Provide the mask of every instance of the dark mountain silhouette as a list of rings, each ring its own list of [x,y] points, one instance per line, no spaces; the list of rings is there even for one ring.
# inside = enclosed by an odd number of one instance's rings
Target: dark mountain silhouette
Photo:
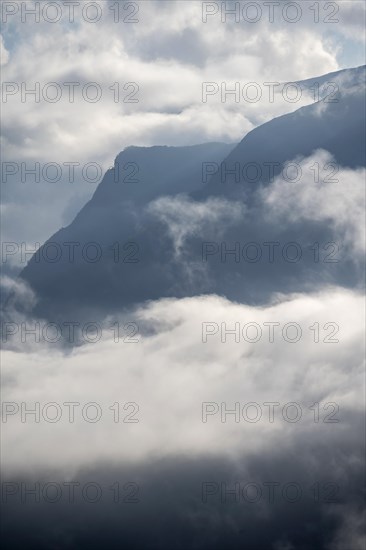
[[[365,116],[363,67],[338,75],[340,88],[335,101],[329,102],[327,98],[266,123],[250,132],[237,146],[217,143],[187,147],[129,147],[118,155],[113,169],[108,170],[94,195],[69,226],[60,230],[47,241],[24,269],[21,276],[36,292],[39,299],[34,314],[51,319],[76,319],[110,313],[147,300],[174,296],[179,297],[207,293],[217,293],[239,301],[262,303],[274,292],[300,291],[326,283],[357,287],[360,276],[357,265],[343,256],[343,261],[336,263],[315,263],[312,253],[308,251],[314,242],[326,243],[337,239],[328,223],[300,221],[282,225],[265,216],[258,200],[258,190],[271,184],[272,179],[280,173],[287,161],[308,156],[318,149],[329,151],[340,166],[355,168],[365,165]],[[281,245],[296,240],[307,251],[298,262],[288,262],[282,258],[270,263],[264,258],[254,262],[221,255],[221,242],[228,250],[238,243],[262,242],[275,241]],[[248,162],[261,170],[261,176],[254,181],[242,176],[242,168]],[[218,250],[207,263],[202,260],[202,245],[209,241]],[[175,200],[162,202],[158,209],[151,207],[152,202],[164,196]],[[240,177],[232,173],[222,174],[222,166],[232,170],[239,163]],[[206,181],[202,171],[208,164],[214,174]],[[242,208],[242,214],[233,221],[231,214],[235,208]],[[213,215],[221,199],[224,213]],[[188,199],[176,198],[183,193],[188,194]],[[273,164],[273,173],[268,172],[268,164]],[[180,247],[177,252],[177,241],[181,235]]]
[[[310,156],[316,149],[323,149],[331,153],[339,165],[352,168],[365,165],[365,101],[364,97],[365,85],[365,67],[360,67],[353,70],[346,70],[301,82],[306,87],[312,87],[316,81],[321,85],[327,82],[336,82],[338,91],[333,90],[332,94],[326,96],[320,101],[299,109],[295,112],[278,117],[250,131],[224,161],[223,165],[212,177],[204,194],[242,195],[243,188],[248,196],[258,187],[258,183],[267,184],[277,175],[281,173],[286,162],[296,158]],[[239,170],[235,170],[235,165]]]

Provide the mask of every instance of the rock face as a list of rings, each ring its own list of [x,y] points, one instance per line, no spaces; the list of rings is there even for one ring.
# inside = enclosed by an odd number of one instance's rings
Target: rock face
[[[338,164],[345,167],[356,168],[365,164],[365,103],[364,99],[365,83],[365,67],[343,71],[300,83],[305,88],[314,87],[315,82],[319,82],[320,91],[325,82],[335,82],[324,87],[331,93],[320,101],[269,121],[249,132],[227,157],[221,170],[215,173],[209,183],[208,193],[240,195],[243,188],[249,196],[257,188],[259,183],[267,184],[282,171],[285,163],[298,157],[307,157],[318,149],[324,149],[334,156]]]
[[[325,221],[285,220],[271,219],[260,200],[262,188],[268,189],[282,172],[286,162],[310,156],[319,149],[328,151],[338,166],[355,169],[365,165],[365,141],[364,68],[337,73],[338,92],[293,113],[279,117],[253,130],[237,146],[217,143],[185,147],[129,147],[118,155],[114,167],[107,172],[91,200],[84,207],[69,226],[60,230],[45,243],[20,275],[36,292],[38,299],[34,314],[50,319],[72,319],[116,311],[147,300],[173,296],[179,297],[205,293],[217,293],[236,300],[257,303],[265,301],[274,292],[302,291],[313,280],[346,285],[358,285],[358,266],[346,261],[336,263],[314,262],[314,251],[308,252],[315,243],[325,244],[336,240],[332,226]],[[283,247],[295,240],[302,248],[301,261],[291,261],[283,255]],[[277,242],[280,255],[277,261],[269,261],[267,242]],[[314,85],[314,78],[307,85]]]
[[[211,143],[186,147],[129,147],[118,155],[113,168],[108,170],[93,196],[68,227],[61,229],[49,239],[33,257],[21,274],[36,292],[38,299],[35,314],[47,317],[79,313],[97,310],[101,307],[109,311],[147,299],[159,297],[163,291],[164,279],[164,262],[169,262],[169,241],[160,224],[146,212],[147,204],[160,197],[198,191],[202,186],[202,163],[207,162],[221,162],[233,148],[234,144]]]

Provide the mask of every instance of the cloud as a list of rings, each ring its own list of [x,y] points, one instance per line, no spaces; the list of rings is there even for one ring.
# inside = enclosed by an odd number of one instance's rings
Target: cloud
[[[271,24],[265,16],[257,24],[243,23],[237,24],[229,19],[224,25],[218,15],[203,24],[201,3],[168,2],[165,6],[154,2],[139,3],[138,23],[113,23],[113,3],[100,2],[103,16],[96,25],[80,19],[76,10],[76,23],[67,23],[67,7],[63,7],[65,17],[58,23],[34,22],[31,16],[22,24],[20,11],[3,26],[9,56],[5,53],[3,82],[12,82],[32,88],[38,82],[42,91],[47,83],[56,82],[61,86],[62,99],[54,103],[44,100],[42,94],[38,103],[30,96],[22,102],[20,92],[8,98],[4,111],[3,130],[3,160],[26,163],[31,167],[36,162],[99,162],[105,171],[120,151],[131,144],[146,146],[158,144],[181,145],[210,141],[237,141],[256,126],[313,101],[306,93],[297,104],[284,101],[281,94],[276,94],[275,102],[270,102],[263,82],[279,82],[309,77],[339,69],[335,41],[329,38],[330,34],[338,36],[342,25],[314,24],[312,10],[306,10],[299,22],[292,25],[280,18]],[[67,208],[70,201],[75,199],[79,205],[88,201],[96,187],[96,183],[86,186],[78,179],[75,185],[34,185],[30,175],[31,190],[13,178],[12,184],[5,187],[3,202],[20,204],[22,211],[38,209],[37,223],[27,217],[22,219],[23,230],[19,229],[18,215],[7,240],[25,240],[24,235],[34,235],[34,240],[44,240],[58,227],[71,221]],[[261,100],[253,103],[242,99],[237,103],[231,95],[222,104],[220,91],[210,98],[208,103],[202,103],[202,82],[226,83],[228,90],[238,81],[241,87],[250,82],[257,82],[262,89]],[[102,88],[102,99],[96,103],[88,103],[80,92],[85,84],[96,81]],[[139,84],[138,103],[126,103],[123,87],[128,81]],[[352,29],[363,6],[347,7],[347,28]],[[75,102],[70,104],[64,82],[79,82]],[[112,86],[120,86],[120,97],[117,103]]]
[[[168,231],[174,242],[175,253],[178,258],[181,255],[185,240],[189,237],[200,235],[201,231],[212,231],[215,227],[218,239],[222,235],[225,229],[231,225],[239,222],[246,210],[246,205],[236,202],[213,198],[203,202],[197,202],[184,195],[179,195],[172,198],[168,197],[162,197],[150,203],[147,208],[148,212],[161,221],[167,226]]]
[[[364,537],[362,517],[362,466],[364,335],[363,300],[359,293],[334,287],[319,293],[275,297],[271,303],[257,309],[215,296],[159,300],[117,318],[121,329],[132,320],[138,327],[138,342],[114,341],[111,318],[104,321],[102,340],[65,351],[56,344],[34,343],[32,334],[22,344],[20,331],[3,350],[3,404],[11,414],[17,404],[20,410],[2,423],[3,462],[3,483],[11,483],[16,492],[6,496],[4,538],[19,546],[26,536],[28,547],[98,548],[103,540],[111,548],[119,548],[121,543],[154,548],[152,541],[159,540],[159,548],[182,550],[194,539],[196,548],[237,549],[244,539],[253,549],[352,550],[362,548]],[[138,488],[138,504],[130,505],[113,502],[113,487],[118,486],[124,499],[130,481]],[[257,503],[249,503],[250,490],[246,498],[229,495],[237,483],[242,492],[248,483],[262,491]],[[283,327],[296,322],[303,332],[296,344],[283,340]],[[91,505],[80,491],[90,483],[102,490],[101,502]],[[261,326],[262,336],[256,343],[244,340],[242,328],[248,324]],[[295,504],[282,495],[288,483],[297,485],[302,495]],[[21,482],[26,491],[40,486],[40,501],[35,503],[33,492],[21,500]],[[21,402],[29,410],[40,407],[39,423],[31,413],[21,419]],[[76,482],[75,501],[70,503],[65,483]],[[229,333],[223,343],[224,329],[233,330],[237,322],[240,326],[240,339]],[[215,332],[202,342],[202,323],[211,323],[206,332]],[[269,342],[268,323],[276,323],[273,343]],[[75,421],[71,423],[67,403],[75,403]],[[208,411],[207,422],[202,422],[202,402],[209,403]],[[268,483],[277,486],[274,501],[269,500]],[[56,485],[62,493],[59,501],[50,505]],[[59,405],[63,417],[54,424],[55,404]],[[232,413],[237,402],[242,412],[238,422]],[[214,491],[204,501],[205,482]],[[329,489],[336,493],[336,503],[328,502]],[[269,419],[269,402],[275,403],[272,423]],[[103,416],[94,424],[96,407],[100,407]],[[24,317],[27,328],[34,328],[33,320]],[[250,422],[260,409],[263,416],[256,422]],[[314,342],[318,322],[320,342]],[[120,423],[113,422],[118,409]],[[327,336],[340,341],[327,343]],[[122,422],[133,417],[138,423]],[[293,328],[286,333],[293,340]],[[247,340],[256,336],[249,330]],[[302,417],[293,421],[300,409]],[[302,529],[305,521],[312,529]],[[334,335],[335,322],[340,330]],[[43,490],[51,482],[48,494]]]
[[[73,347],[54,337],[59,329],[66,340],[72,321],[51,304],[51,314],[61,313],[57,324],[31,316],[38,297],[28,286],[7,276],[1,282],[14,307],[3,318],[3,419],[2,428],[4,481],[19,482],[93,480],[103,483],[103,503],[85,509],[85,502],[22,506],[10,498],[6,508],[5,533],[7,547],[50,548],[128,548],[201,549],[242,548],[280,550],[357,550],[363,548],[362,498],[364,343],[363,299],[357,288],[365,245],[363,229],[364,170],[340,167],[333,182],[323,177],[334,160],[327,151],[317,150],[308,158],[294,158],[304,173],[297,183],[278,176],[270,187],[253,192],[254,202],[210,197],[197,201],[184,195],[163,197],[128,212],[123,223],[149,242],[154,270],[115,272],[113,301],[117,313],[105,315],[95,294],[88,304],[94,313],[77,328]],[[97,162],[106,170],[120,151],[129,145],[183,145],[214,140],[237,141],[258,125],[315,101],[307,88],[298,102],[285,101],[281,87],[270,102],[264,83],[305,79],[341,68],[346,49],[351,60],[361,57],[364,2],[327,3],[320,12],[321,22],[314,22],[315,10],[302,3],[303,17],[294,25],[283,20],[283,1],[275,24],[263,18],[256,24],[229,20],[223,25],[220,13],[203,24],[201,2],[139,2],[139,24],[113,23],[113,2],[99,2],[104,17],[96,26],[78,18],[75,24],[23,23],[13,16],[0,42],[4,81],[43,86],[52,81],[62,84],[64,94],[60,102],[21,100],[20,93],[7,99],[3,142],[4,160],[19,162]],[[65,175],[58,184],[22,182],[19,174],[4,188],[5,241],[42,241],[61,226],[68,224],[78,208],[90,198],[98,182],[68,182]],[[200,244],[205,240],[230,247],[234,243],[299,240],[306,251],[316,235],[342,243],[343,263],[318,266],[313,260],[298,264],[223,262],[219,252],[211,263],[202,264]],[[256,505],[220,500],[221,483],[231,488],[238,482],[297,482],[305,492],[300,503],[278,502],[274,507],[264,498]],[[106,504],[115,480],[137,480],[142,490],[142,502],[132,509]],[[95,104],[78,95],[74,104],[67,100],[63,82],[99,83],[103,97]],[[133,297],[157,290],[155,296],[184,295],[188,287],[190,297],[161,298],[122,311],[117,300],[124,293]],[[122,94],[125,82],[138,82],[139,103],[116,102],[112,85],[117,82]],[[314,488],[334,482],[340,494],[337,504],[315,501]],[[259,83],[263,95],[259,102],[244,100],[242,89],[247,82]],[[213,481],[219,489],[206,504],[202,499],[202,482]],[[205,104],[202,100],[202,82],[214,82],[218,86]],[[103,302],[111,279],[95,270]],[[221,94],[239,82],[240,100]],[[333,77],[341,88],[353,86],[345,74]],[[93,281],[83,275],[78,282],[83,293]],[[24,418],[24,408],[41,410],[38,423],[30,411]],[[59,300],[66,303],[63,284],[56,284]],[[75,422],[70,421],[70,402],[75,405]],[[339,22],[327,25],[323,15],[332,16]],[[313,180],[316,167],[320,168],[320,181]],[[99,421],[92,420],[97,411],[103,412]],[[60,420],[53,423],[53,415],[61,411]],[[275,403],[272,423],[269,403]],[[260,411],[258,422],[251,416]]]
[[[236,304],[216,296],[161,300],[119,317],[120,330],[132,321],[138,328],[137,342],[114,341],[111,319],[103,325],[103,337],[96,344],[86,344],[65,353],[55,344],[34,341],[34,335],[28,334],[25,343],[20,342],[26,332],[21,327],[3,356],[3,400],[27,404],[56,402],[62,406],[63,415],[57,424],[41,420],[38,425],[31,417],[23,424],[20,413],[9,417],[3,428],[4,445],[7,450],[3,458],[3,467],[6,474],[51,467],[66,472],[104,460],[125,462],[180,453],[192,456],[227,453],[231,456],[271,452],[273,444],[288,443],[302,437],[318,442],[327,437],[345,437],[352,417],[362,413],[362,300],[357,293],[335,288],[317,294],[280,297],[272,304],[259,308]],[[202,423],[202,402],[226,403],[227,409],[250,402],[261,404],[263,415],[257,423],[235,422],[231,414],[223,424],[218,411]],[[75,423],[68,422],[64,402],[98,402],[103,411],[102,419],[95,424],[86,422],[77,408]],[[334,401],[339,407],[339,424],[314,424],[314,414],[309,407],[316,402],[323,404]],[[107,408],[117,402],[134,402],[139,404],[138,423],[113,423],[113,412]],[[296,423],[284,421],[280,411],[287,402],[297,402],[302,409],[302,420]],[[264,402],[280,402],[275,423],[270,423]],[[297,322],[301,329],[288,328],[288,340],[294,339],[298,330],[302,332],[298,342],[290,343],[283,336],[284,325]],[[238,323],[239,342],[232,333],[223,344],[222,322],[229,331]],[[252,341],[258,336],[256,324],[243,333],[243,327],[249,323],[258,323],[261,336],[257,342]],[[274,326],[273,343],[269,342],[269,322],[281,323]],[[320,330],[320,343],[315,343],[315,330]],[[49,340],[55,333],[51,325],[48,332]],[[34,328],[33,320],[24,325]],[[47,448],[41,443],[47,438]]]
[[[9,59],[9,52],[6,48],[4,44],[4,40],[2,35],[0,35],[0,66],[5,65],[8,63]]]
[[[364,229],[365,215],[365,204],[364,185],[366,173],[364,167],[353,171],[339,166],[328,152],[320,150],[305,159],[292,159],[296,163],[292,169],[290,161],[288,174],[276,178],[272,185],[262,191],[262,197],[270,215],[277,220],[284,220],[291,223],[296,221],[307,220],[314,222],[325,222],[334,228],[336,239],[351,247],[358,257],[362,257],[365,250],[365,233]]]
[[[23,311],[30,312],[32,308],[35,304],[37,299],[35,294],[29,286],[25,282],[20,279],[15,279],[6,275],[0,277],[0,286],[2,290],[2,293],[11,294],[14,298],[12,314],[19,308]]]

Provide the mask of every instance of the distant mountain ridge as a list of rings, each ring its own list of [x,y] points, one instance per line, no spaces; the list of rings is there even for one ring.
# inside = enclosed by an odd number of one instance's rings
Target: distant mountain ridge
[[[254,187],[258,186],[257,172],[261,175],[260,184],[267,184],[282,171],[286,162],[296,158],[310,156],[316,149],[324,149],[332,154],[339,165],[353,169],[364,165],[366,144],[365,137],[365,66],[350,70],[343,71],[307,81],[312,84],[314,81],[329,82],[329,77],[335,74],[344,78],[347,84],[331,99],[325,99],[301,108],[294,112],[277,117],[252,130],[243,139],[231,152],[224,161],[227,169],[213,175],[209,183],[209,194],[241,195],[243,187],[249,196]],[[239,180],[234,172],[235,164],[239,165],[240,171]],[[248,163],[254,165],[252,171],[244,169]],[[273,163],[273,170],[268,166]]]
[[[113,169],[108,170],[93,196],[68,227],[61,229],[46,242],[21,273],[21,278],[31,285],[39,298],[34,314],[48,318],[69,315],[89,315],[96,311],[116,311],[147,300],[173,296],[179,297],[204,293],[217,293],[239,301],[261,303],[274,292],[300,291],[315,276],[324,282],[354,285],[358,275],[350,264],[315,266],[311,261],[291,266],[235,263],[223,263],[218,255],[208,267],[202,263],[202,241],[233,243],[237,241],[302,239],[306,243],[332,241],[332,231],[326,224],[300,224],[289,227],[272,226],[257,206],[258,189],[272,184],[267,170],[268,162],[275,165],[272,178],[280,173],[287,161],[308,156],[318,149],[329,151],[339,165],[354,169],[365,165],[365,115],[363,67],[347,71],[345,82],[336,103],[323,100],[274,119],[251,131],[238,145],[213,143],[179,148],[160,146],[148,148],[128,147],[117,156]],[[216,201],[222,201],[229,213],[233,204],[244,212],[233,224],[229,218],[201,227],[188,215],[191,210],[198,216],[209,215],[217,206]],[[81,252],[84,245],[95,242],[100,248],[103,257],[96,261],[85,260]],[[243,177],[241,167],[247,163],[255,164],[262,172],[260,180],[253,183]],[[59,262],[45,261],[44,251],[51,248],[50,243],[58,243],[65,253]],[[167,211],[159,218],[149,206],[162,197],[169,197],[163,204]],[[184,254],[177,255],[176,242],[180,233],[185,234]],[[73,262],[67,258],[65,243],[77,243]],[[202,171],[205,164],[211,164],[215,172],[205,184]],[[189,195],[187,200],[174,203],[168,202],[183,194]],[[232,171],[236,163],[240,165],[240,181]],[[221,165],[229,169],[223,181]],[[331,75],[324,75],[323,82]]]

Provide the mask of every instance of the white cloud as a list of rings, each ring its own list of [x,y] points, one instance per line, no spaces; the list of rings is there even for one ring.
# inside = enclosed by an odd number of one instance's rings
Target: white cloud
[[[94,25],[76,18],[76,23],[33,23],[32,17],[27,18],[28,23],[21,23],[20,13],[9,17],[9,23],[4,25],[5,36],[9,36],[9,56],[3,72],[3,82],[26,83],[30,88],[38,81],[42,87],[47,82],[98,82],[103,88],[102,100],[95,104],[86,102],[79,94],[73,105],[65,99],[57,103],[37,102],[30,98],[25,102],[20,101],[20,93],[10,97],[4,107],[3,134],[3,158],[10,161],[49,162],[99,162],[106,170],[121,150],[130,145],[183,145],[211,141],[237,141],[257,125],[311,102],[311,98],[304,94],[298,103],[289,103],[279,94],[270,103],[263,83],[297,80],[322,74],[339,69],[336,34],[346,27],[350,36],[364,6],[354,2],[341,10],[339,24],[314,23],[314,13],[307,9],[298,23],[289,25],[280,17],[270,24],[267,16],[257,23],[222,23],[220,15],[202,23],[202,7],[200,2],[167,2],[140,2],[137,23],[113,23],[113,13],[106,2],[100,2],[103,13],[101,21]],[[96,186],[86,187],[78,183],[74,189],[51,190],[54,207],[50,208],[49,193],[42,187],[6,189],[4,201],[19,202],[24,211],[30,204],[33,211],[41,213],[36,219],[45,220],[37,234],[30,220],[22,219],[23,234],[13,228],[8,240],[25,240],[24,235],[33,233],[36,239],[44,240],[58,227],[65,224],[62,214],[72,197],[87,201]],[[229,89],[238,81],[241,87],[250,82],[257,82],[263,90],[261,100],[256,103],[240,100],[237,104],[232,96],[222,104],[220,92],[211,97],[208,103],[202,103],[202,82],[226,82]],[[140,86],[139,103],[115,103],[110,86],[115,83],[137,82]],[[67,91],[62,85],[64,99]]]
[[[29,286],[24,282],[19,279],[15,280],[10,277],[6,276],[2,276],[0,279],[0,286],[3,292],[12,293],[16,298],[14,305],[15,308],[20,305],[21,305],[24,311],[30,311],[35,304],[37,299],[35,294]]]
[[[315,440],[342,436],[348,429],[348,414],[361,413],[362,401],[363,352],[362,298],[354,292],[333,288],[318,294],[291,296],[262,308],[257,308],[236,304],[216,296],[161,300],[123,317],[120,324],[133,319],[140,328],[139,343],[113,342],[111,330],[106,330],[99,343],[85,345],[65,354],[50,344],[32,344],[32,336],[28,337],[27,351],[20,341],[20,332],[15,337],[19,343],[16,349],[3,351],[3,402],[26,402],[29,409],[36,403],[63,402],[99,403],[103,411],[103,418],[96,424],[85,422],[76,408],[75,424],[68,423],[65,406],[62,419],[54,424],[42,420],[38,425],[30,416],[26,423],[20,422],[20,414],[10,417],[2,429],[4,446],[3,465],[6,474],[52,466],[67,475],[81,467],[101,460],[125,462],[179,454],[238,454],[268,452],[273,445],[287,445],[301,437]],[[234,422],[232,415],[222,424],[218,413],[206,423],[201,422],[201,402],[226,402],[228,410],[236,403],[258,402],[264,414],[258,423]],[[202,322],[217,323],[217,327],[226,322],[228,328],[255,322],[262,328],[262,335],[258,343],[250,343],[241,338],[237,344],[231,334],[223,344],[219,332],[202,342]],[[136,402],[140,405],[139,424],[113,423],[113,412],[107,408],[114,403]],[[309,408],[314,402],[339,404],[339,424],[313,424],[313,413]],[[302,420],[292,424],[283,420],[280,411],[287,402],[297,402],[302,408]],[[302,329],[302,338],[296,343],[285,342],[282,336],[283,326],[296,321]],[[323,328],[326,322],[339,324],[338,343],[322,343],[335,326]],[[281,403],[273,424],[269,423],[264,402]],[[274,342],[269,343],[267,322],[278,322],[281,326],[275,327]],[[321,342],[315,344],[313,331],[308,328],[319,322]]]
[[[181,255],[185,240],[191,236],[196,236],[200,234],[202,230],[209,230],[216,229],[215,235],[219,238],[223,231],[233,224],[237,223],[242,217],[246,209],[245,205],[238,202],[232,202],[225,200],[212,198],[203,203],[191,200],[188,196],[181,195],[172,198],[168,197],[162,197],[151,203],[148,207],[148,211],[166,224],[170,235],[174,242],[175,252],[178,258]]]
[[[291,171],[276,178],[272,185],[262,191],[262,197],[271,215],[279,220],[286,220],[292,222],[297,220],[326,221],[331,225],[340,239],[346,244],[350,245],[357,256],[363,255],[365,250],[365,197],[364,188],[366,172],[364,168],[353,170],[339,166],[328,152],[320,150],[305,159],[293,159],[298,165]],[[298,181],[293,181],[299,176]]]
[[[9,52],[5,47],[3,37],[4,36],[0,35],[0,65],[2,66],[7,64],[9,60]]]

